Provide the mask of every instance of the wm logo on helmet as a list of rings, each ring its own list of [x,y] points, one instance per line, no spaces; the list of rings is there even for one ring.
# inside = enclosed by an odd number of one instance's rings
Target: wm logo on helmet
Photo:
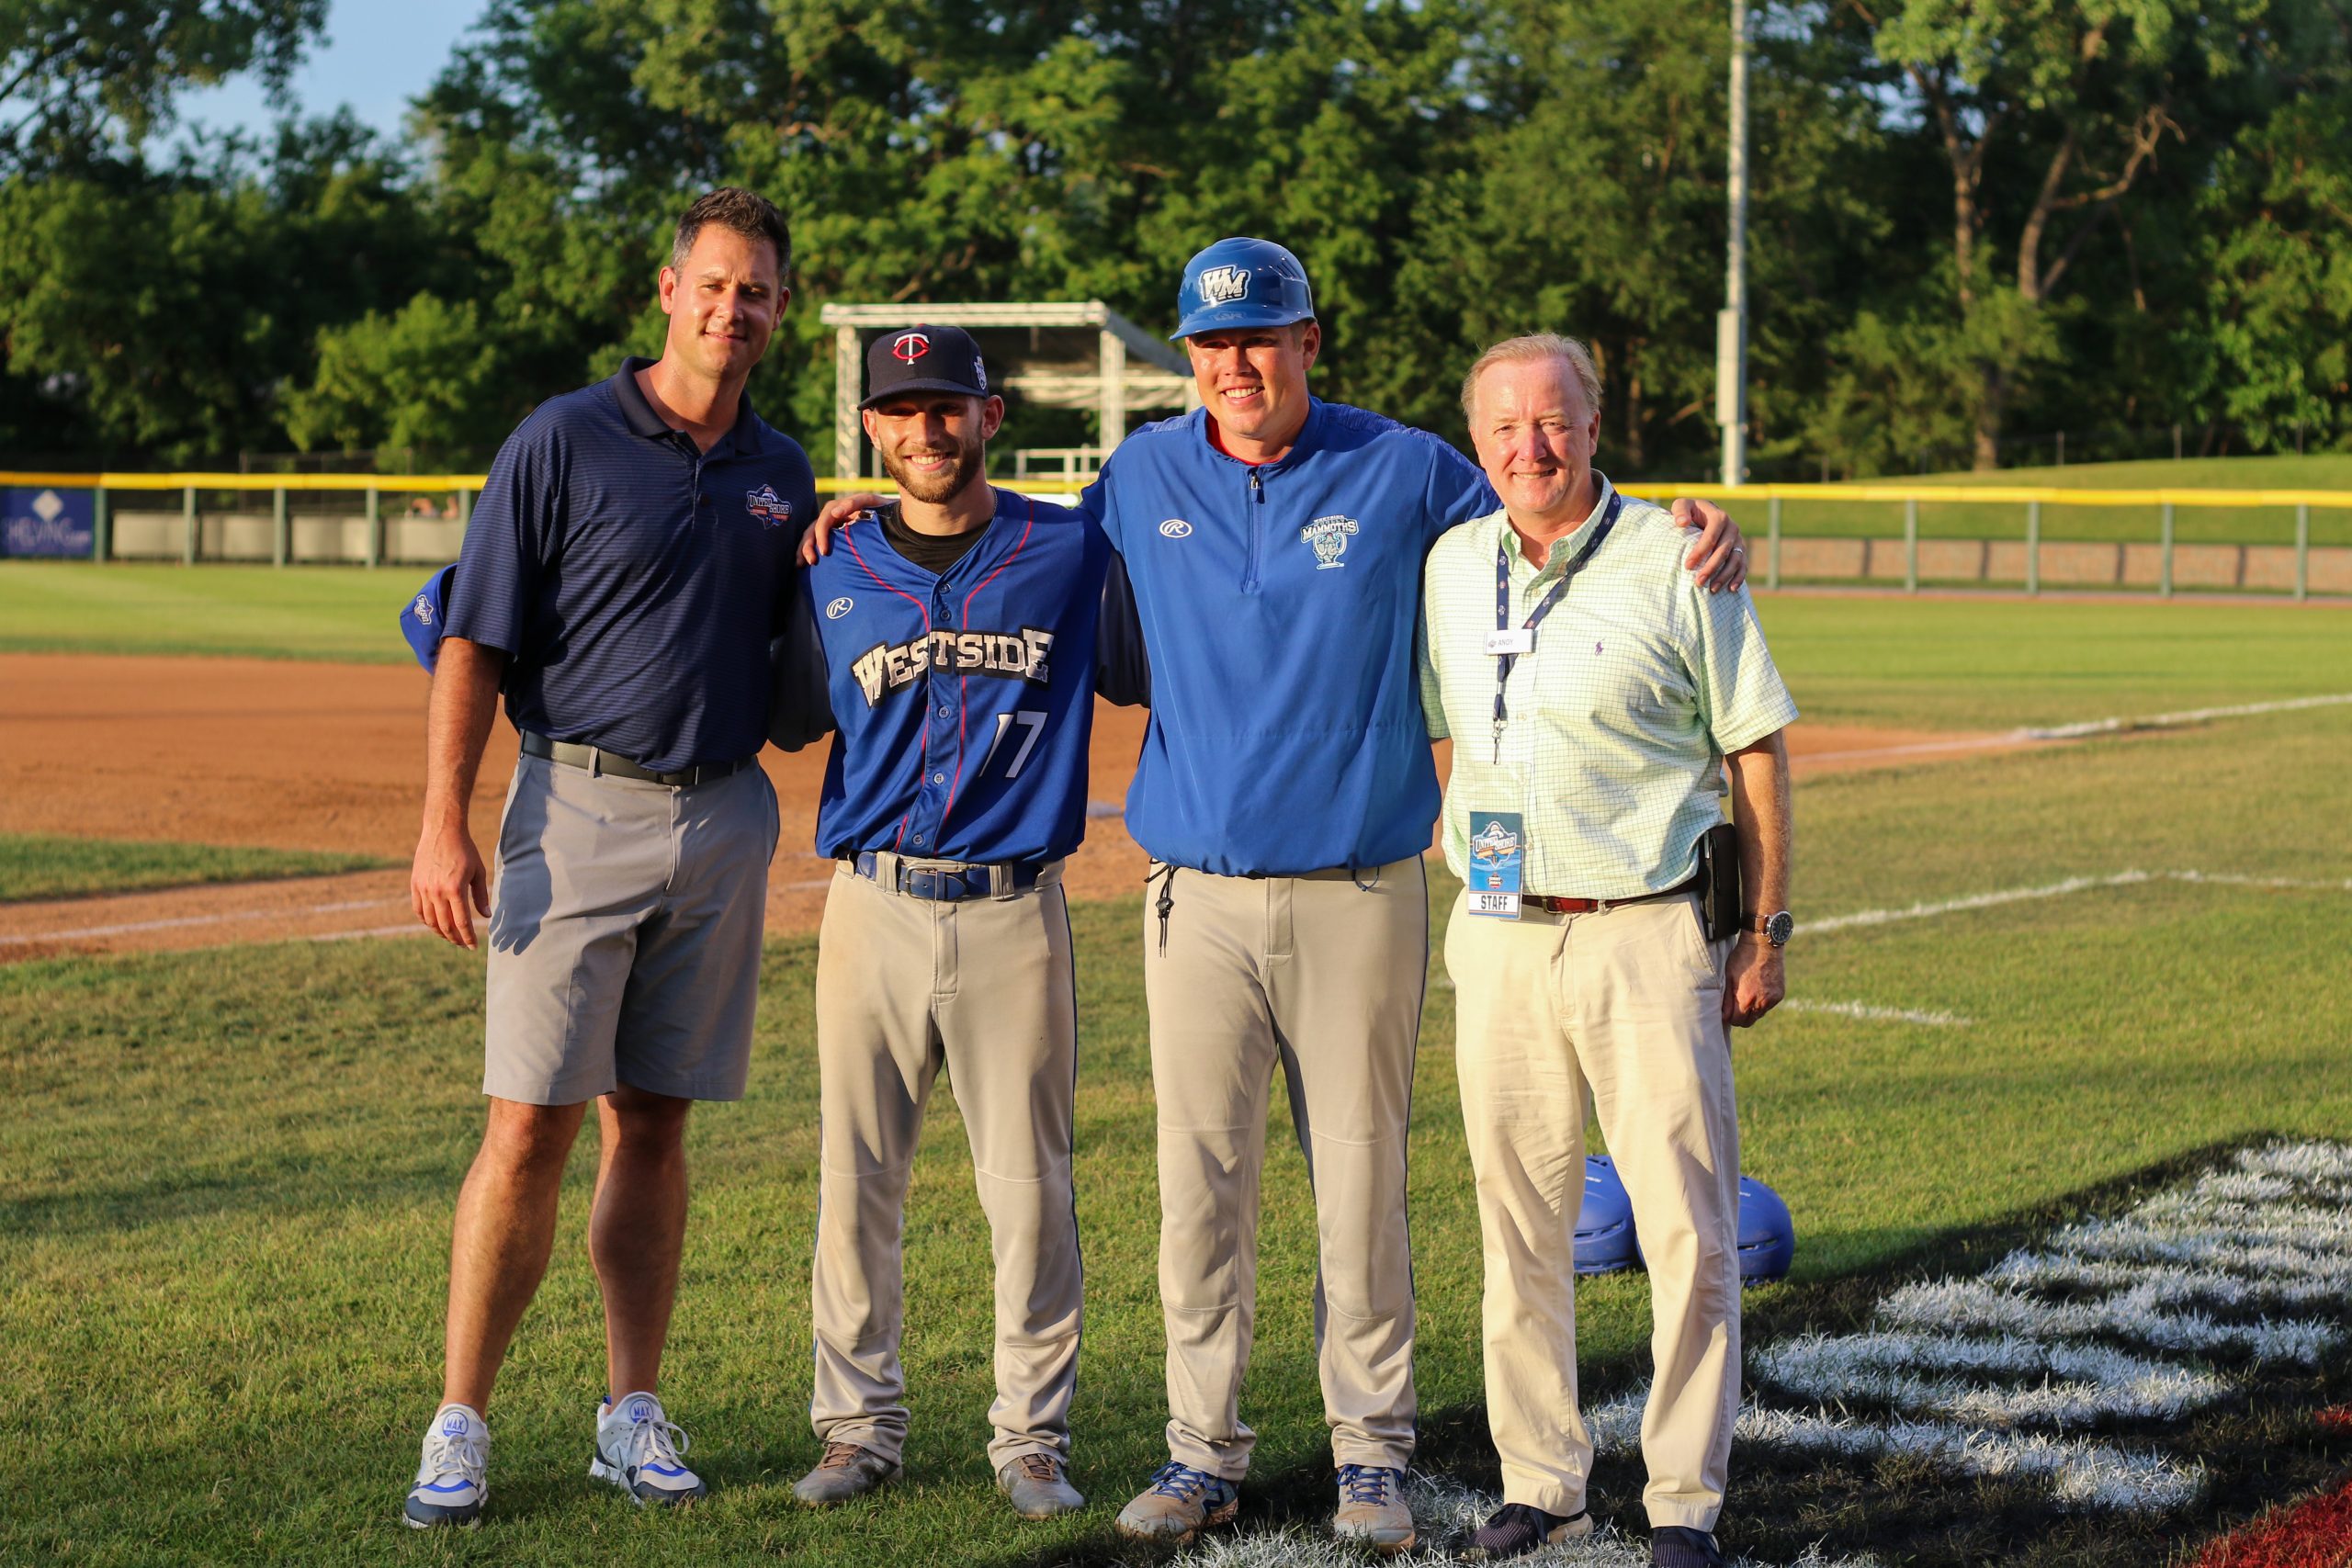
[[[1206,304],[1222,304],[1241,299],[1246,295],[1250,273],[1247,267],[1224,265],[1204,270],[1199,276],[1197,287],[1201,299]]]

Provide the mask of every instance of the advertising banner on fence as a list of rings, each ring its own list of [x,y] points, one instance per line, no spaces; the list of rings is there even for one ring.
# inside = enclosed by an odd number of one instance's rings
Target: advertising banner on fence
[[[0,489],[0,557],[89,558],[93,549],[95,520],[94,492],[88,490],[15,487]]]

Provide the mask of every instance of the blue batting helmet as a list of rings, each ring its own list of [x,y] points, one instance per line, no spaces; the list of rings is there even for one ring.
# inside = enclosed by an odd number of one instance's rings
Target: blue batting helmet
[[[1631,1267],[1635,1261],[1634,1232],[1630,1200],[1610,1157],[1588,1156],[1583,1192],[1573,1242],[1574,1269],[1579,1275],[1605,1273]]]
[[[1249,237],[1231,237],[1217,242],[1196,254],[1186,265],[1179,292],[1180,322],[1171,342],[1217,329],[1286,325],[1313,318],[1315,313],[1311,291],[1304,267],[1290,251],[1273,243]]]
[[[1786,1277],[1792,1261],[1795,1245],[1792,1219],[1786,1203],[1765,1183],[1743,1175],[1738,1183],[1739,1203],[1737,1242],[1740,1269],[1744,1285],[1775,1281]]]

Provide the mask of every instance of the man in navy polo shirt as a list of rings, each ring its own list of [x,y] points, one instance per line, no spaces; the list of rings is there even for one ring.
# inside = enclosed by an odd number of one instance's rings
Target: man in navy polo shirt
[[[768,864],[779,827],[775,794],[755,759],[766,733],[770,638],[779,626],[798,533],[815,509],[813,473],[802,450],[760,420],[742,392],[787,300],[788,231],[775,207],[747,190],[720,189],[687,208],[659,283],[668,330],[660,360],[628,359],[610,380],[541,404],[500,450],[466,536],[431,696],[426,802],[411,887],[419,918],[450,942],[475,948],[474,912],[489,915],[485,1137],[458,1201],[442,1392],[403,1515],[412,1526],[472,1522],[487,1496],[485,1407],[498,1367],[551,1253],[560,1174],[590,1100],[596,1100],[603,1145],[589,1238],[605,1309],[608,1373],[590,1472],[641,1504],[683,1504],[704,1494],[655,1391],[680,1264],[687,1200],[682,1134],[693,1100],[739,1099],[745,1084]],[[500,832],[495,906],[465,814],[500,691],[522,745]]]

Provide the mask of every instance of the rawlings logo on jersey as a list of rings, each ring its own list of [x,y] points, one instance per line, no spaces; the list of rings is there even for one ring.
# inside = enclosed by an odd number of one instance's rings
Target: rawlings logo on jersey
[[[1199,276],[1197,286],[1199,295],[1204,304],[1220,304],[1241,299],[1246,295],[1250,273],[1247,267],[1224,265],[1204,270]]]
[[[1187,537],[1193,532],[1192,525],[1186,520],[1179,518],[1170,518],[1159,523],[1159,531],[1162,536],[1173,539]]]
[[[1359,533],[1360,525],[1356,519],[1335,514],[1316,518],[1300,531],[1300,539],[1310,545],[1317,560],[1317,570],[1328,570],[1344,566],[1342,558],[1348,547],[1348,537]]]
[[[779,527],[789,522],[792,513],[790,503],[777,496],[772,486],[763,485],[758,490],[747,492],[745,498],[747,512],[768,528]]]
[[[977,631],[935,630],[899,645],[877,645],[854,660],[853,672],[870,707],[877,705],[885,694],[912,683],[932,669],[1012,677],[1039,685],[1048,681],[1047,660],[1055,636],[1051,632],[1024,626],[1016,634]]]
[[[828,619],[838,620],[849,614],[854,607],[854,601],[845,595],[832,600],[826,605],[824,613]]]

